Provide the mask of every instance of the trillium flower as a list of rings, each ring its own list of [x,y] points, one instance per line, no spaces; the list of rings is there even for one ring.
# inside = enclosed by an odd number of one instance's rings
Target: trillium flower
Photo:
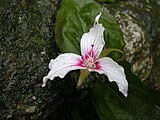
[[[50,70],[48,74],[48,75],[43,78],[43,83],[42,87],[46,86],[46,83],[48,79],[52,80],[56,77],[64,78],[65,75],[72,70],[83,69],[87,69],[87,71],[92,72],[98,72],[99,74],[103,74],[107,76],[110,82],[115,81],[119,88],[119,92],[120,91],[125,95],[123,96],[127,96],[128,86],[128,82],[127,82],[123,67],[119,65],[110,58],[108,57],[99,58],[100,55],[105,44],[103,33],[105,29],[102,25],[98,23],[101,13],[100,14],[96,16],[93,27],[92,27],[88,33],[84,33],[81,39],[80,47],[81,49],[81,54],[82,56],[72,53],[65,53],[60,55],[56,58],[51,60],[49,64],[49,68]],[[82,83],[77,83],[80,84]]]

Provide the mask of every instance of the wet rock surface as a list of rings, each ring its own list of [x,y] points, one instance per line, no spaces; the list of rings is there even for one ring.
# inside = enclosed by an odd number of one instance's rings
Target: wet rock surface
[[[65,102],[66,96],[71,94],[76,91],[74,90],[75,86],[69,81],[70,85],[66,85],[68,80],[63,81],[58,78],[48,84],[46,88],[41,88],[43,76],[47,74],[48,70],[48,64],[51,58],[56,57],[59,52],[56,45],[54,41],[54,30],[55,16],[57,8],[59,4],[57,0],[45,0],[41,1],[37,0],[34,1],[30,0],[1,0],[0,3],[0,74],[0,120],[49,120],[53,120],[63,119],[67,113],[67,108]]]
[[[124,49],[125,54],[124,58],[128,61],[132,63],[133,67],[133,72],[143,80],[148,80],[151,87],[155,86],[160,86],[159,81],[160,83],[160,80],[159,71],[157,67],[160,65],[158,61],[160,55],[159,54],[160,48],[159,50],[160,43],[159,38],[160,40],[160,34],[159,36],[160,30],[160,24],[158,16],[160,15],[159,9],[160,7],[160,1],[158,0],[129,0],[123,1],[123,0],[118,3],[110,5],[106,3],[106,8],[108,9],[111,14],[113,14],[119,23],[122,30],[124,34],[124,39],[126,43],[126,45]]]
[[[41,88],[43,76],[47,74],[49,60],[56,57],[60,51],[58,49],[54,40],[54,28],[56,12],[59,6],[59,0],[45,0],[41,1],[37,0],[34,1],[30,0],[1,0],[0,3],[0,71],[0,118],[2,120],[63,120],[67,119],[72,120],[68,118],[70,111],[69,107],[79,94],[75,88],[75,82],[69,79],[68,74],[64,80],[57,78],[53,81],[48,82],[46,88]],[[107,9],[114,15],[119,22],[124,33],[124,37],[126,42],[125,53],[126,54],[125,58],[132,63],[134,72],[144,80],[149,78],[150,71],[152,70],[150,82],[150,86],[160,90],[160,73],[159,71],[160,65],[159,61],[160,57],[160,44],[159,40],[160,36],[160,25],[158,16],[160,15],[159,11],[160,1],[142,0],[127,0],[129,1],[124,1],[114,4],[106,4]]]

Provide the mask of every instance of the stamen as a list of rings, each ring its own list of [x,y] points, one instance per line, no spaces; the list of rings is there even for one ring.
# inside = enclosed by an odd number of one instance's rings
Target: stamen
[[[84,58],[83,56],[83,66],[84,66],[91,69],[96,69],[97,67],[97,62],[93,48],[92,47],[88,53],[87,52]],[[93,44],[93,46],[94,46],[94,45]]]
[[[96,65],[95,64],[96,60],[93,58],[92,53],[91,51],[91,53],[88,57],[84,62],[85,66],[88,68],[95,68]]]

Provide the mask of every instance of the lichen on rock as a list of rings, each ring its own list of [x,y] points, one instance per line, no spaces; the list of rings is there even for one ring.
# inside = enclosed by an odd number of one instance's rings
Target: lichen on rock
[[[54,29],[56,12],[59,6],[58,0],[45,0],[41,1],[37,0],[1,0],[0,3],[0,74],[0,113],[0,119],[3,120],[43,120],[56,120],[65,118],[68,111],[68,107],[74,100],[77,96],[76,83],[66,76],[65,81],[55,77],[54,81],[47,83],[48,84],[46,88],[42,88],[42,78],[48,71],[48,64],[50,59],[56,57],[60,51],[57,47],[54,40]],[[160,18],[156,16],[160,15],[159,8],[160,2],[156,1],[145,0],[125,1],[124,0],[115,4],[106,4],[106,8],[113,14],[119,23],[124,34],[124,38],[126,43],[125,52],[125,59],[131,62],[133,65],[134,72],[144,80],[149,78],[150,71],[152,68],[152,87],[156,89],[160,90],[160,71],[159,73],[160,44],[159,40],[160,36]],[[73,96],[68,98],[68,96]]]
[[[153,55],[157,50],[159,35],[159,30],[160,25],[156,16],[160,14],[159,10],[156,9],[160,7],[160,5],[158,1],[142,0],[137,0],[133,1],[122,1],[116,4],[106,4],[106,8],[113,14],[119,23],[122,30],[124,34],[124,38],[126,45],[124,49],[125,57],[124,55],[125,60],[126,60],[132,63],[133,67],[133,72],[139,77],[143,80],[150,80],[147,82],[153,82],[152,84],[156,84],[156,80],[157,78],[157,82],[159,78],[154,76],[154,82],[153,81],[150,75],[153,73],[154,75],[153,71],[158,68],[154,68],[155,64],[158,65],[157,62],[154,62],[155,58],[155,55]],[[154,45],[156,41],[157,45]],[[153,45],[155,46],[153,49]]]
[[[57,119],[60,115],[63,110],[61,106],[64,106],[62,97],[60,94],[60,89],[59,85],[63,87],[64,83],[65,82],[57,80],[53,81],[57,84],[51,84],[46,88],[41,87],[42,83],[42,79],[44,75],[48,70],[48,66],[49,60],[57,55],[59,51],[54,41],[54,27],[56,10],[59,5],[58,1],[54,0],[45,0],[41,1],[35,0],[36,1],[24,0],[2,0],[0,6],[0,69],[0,95],[0,120],[16,120],[20,119],[24,120],[31,119],[35,120],[46,119],[50,118]],[[51,115],[53,111],[55,114]]]

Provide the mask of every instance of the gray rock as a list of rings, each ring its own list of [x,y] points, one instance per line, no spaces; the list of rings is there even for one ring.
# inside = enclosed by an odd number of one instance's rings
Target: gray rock
[[[119,23],[122,30],[124,34],[124,38],[126,45],[124,49],[125,54],[124,58],[128,61],[132,63],[133,67],[133,72],[143,80],[149,80],[148,84],[149,83],[153,84],[152,88],[157,82],[158,84],[156,85],[160,86],[160,75],[159,68],[156,68],[160,65],[157,61],[160,56],[160,55],[158,55],[159,51],[158,46],[160,46],[160,40],[159,42],[160,37],[159,32],[160,34],[160,26],[159,17],[158,17],[160,14],[159,10],[160,6],[160,1],[158,0],[130,0],[124,1],[122,0],[121,2],[114,4],[106,4],[106,8],[108,9],[111,14],[113,14]],[[152,76],[151,74],[152,71]],[[149,76],[151,75],[152,77]]]
[[[65,120],[65,118],[70,119],[68,114],[70,114],[69,107],[78,96],[74,80],[69,80],[70,76],[67,75],[64,80],[57,78],[53,81],[48,82],[46,88],[41,88],[43,76],[47,74],[49,60],[56,57],[59,52],[54,40],[54,32],[55,14],[59,5],[57,0],[45,0],[41,1],[35,0],[36,1],[28,0],[1,0],[0,3],[0,74],[0,120]],[[137,0],[131,1],[127,0],[116,4],[106,5],[107,9],[114,15],[119,22],[123,31],[126,44],[125,51],[125,58],[132,63],[134,72],[144,80],[148,78],[151,70],[152,69],[151,85],[157,89],[159,89],[160,84],[160,74],[159,70],[160,66],[159,60],[160,56],[160,42],[158,41],[160,36],[160,25],[158,16],[160,14],[158,9],[160,4],[159,0],[157,2],[149,0]]]
[[[0,3],[0,120],[47,120],[52,119],[56,120],[65,118],[67,108],[64,99],[66,94],[70,95],[75,90],[71,87],[75,84],[68,85],[68,90],[66,87],[67,82],[58,78],[53,81],[48,83],[46,88],[41,88],[43,76],[47,74],[48,70],[48,64],[51,58],[56,57],[59,51],[55,43],[54,38],[54,27],[56,10],[59,5],[57,0],[45,0],[41,1],[37,0],[1,0]]]

